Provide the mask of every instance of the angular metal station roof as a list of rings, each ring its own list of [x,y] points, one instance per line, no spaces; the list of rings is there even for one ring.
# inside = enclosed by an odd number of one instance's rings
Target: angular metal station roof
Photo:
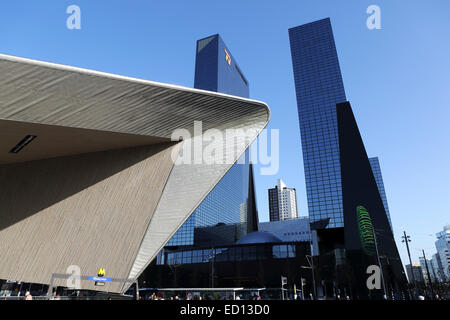
[[[203,131],[213,128],[223,131],[232,128],[243,128],[251,135],[240,145],[227,144],[224,156],[232,155],[235,162],[220,164],[189,164],[175,165],[171,171],[161,196],[138,248],[129,248],[135,250],[128,274],[116,275],[124,278],[135,279],[153,259],[164,245],[226,173],[268,123],[270,111],[263,102],[217,93],[165,84],[78,68],[37,61],[0,54],[0,162],[0,166],[71,155],[155,144],[169,141],[174,130],[184,128],[193,133],[194,121],[202,121]],[[27,135],[35,135],[36,139],[16,154],[9,153],[12,147]],[[21,273],[2,275],[0,269],[0,276],[13,280],[34,282]],[[110,291],[125,291],[126,285],[119,289],[110,287]],[[56,274],[65,270],[50,270]],[[6,230],[0,231],[0,239]],[[3,256],[2,260],[14,257]],[[11,244],[0,243],[0,247]]]

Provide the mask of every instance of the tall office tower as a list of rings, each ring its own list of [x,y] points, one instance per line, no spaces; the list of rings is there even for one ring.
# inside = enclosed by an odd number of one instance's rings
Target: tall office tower
[[[367,266],[377,263],[377,257],[388,259],[385,263],[392,267],[383,267],[384,278],[390,283],[393,291],[404,294],[406,287],[406,278],[395,243],[385,208],[349,103],[347,102],[332,30],[329,18],[288,29],[289,33],[301,135],[309,213],[313,238],[320,239],[317,245],[318,251],[314,254],[319,260],[319,279],[325,283],[323,291],[330,292],[338,281],[341,288],[348,286],[361,297],[371,298],[382,297],[381,291],[369,292],[364,285]],[[353,282],[343,281],[343,275],[349,272],[353,273]],[[379,245],[380,252],[373,252],[372,247],[375,242]],[[375,237],[374,230],[383,235]],[[367,229],[370,224],[374,229]]]
[[[391,221],[389,209],[386,195],[382,176],[381,169],[378,157],[371,157],[373,158],[369,158],[369,160],[378,188],[378,189],[380,193],[386,213],[392,231],[393,233],[392,221]]]
[[[423,277],[426,283],[429,283],[428,271],[430,273],[431,281],[434,282],[436,281],[436,277],[434,269],[432,265],[432,260],[430,259],[423,259],[423,257],[419,257],[419,260],[423,275]]]
[[[165,248],[176,246],[212,247],[214,246],[231,245],[249,232],[256,231],[258,221],[254,191],[252,165],[240,158],[240,161],[233,166],[170,240]],[[195,76],[194,84],[195,88],[224,93],[249,98],[249,87],[246,79],[231,53],[220,36],[217,34],[197,41]],[[248,150],[243,156],[248,160]]]
[[[412,264],[412,266],[411,268],[411,264],[407,264],[405,270],[406,268],[408,280],[410,284],[414,284],[413,279],[416,279],[417,282],[423,283],[424,281],[423,273],[422,271],[421,264]],[[413,278],[413,274],[414,272],[414,276]]]
[[[275,187],[268,190],[269,200],[269,211],[270,221],[275,221],[295,219],[298,218],[297,196],[295,188],[287,188],[283,181],[280,179],[278,179],[278,183]]]
[[[330,218],[327,228],[344,227],[340,168],[339,157],[339,149],[336,114],[336,103],[346,102],[346,97],[330,21],[328,18],[289,29],[289,34],[300,125],[309,216],[312,223],[325,219]]]
[[[450,281],[450,225],[445,225],[443,231],[436,234],[437,240],[435,244],[442,268],[444,274],[446,279],[446,281]]]

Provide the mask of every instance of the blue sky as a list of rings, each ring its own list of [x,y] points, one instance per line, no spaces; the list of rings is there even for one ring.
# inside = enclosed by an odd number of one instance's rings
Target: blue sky
[[[306,197],[299,128],[287,28],[327,17],[331,18],[347,96],[353,107],[369,156],[379,156],[396,238],[403,260],[406,264],[406,251],[400,240],[403,229],[412,236],[412,260],[417,261],[422,248],[430,255],[435,252],[433,235],[450,222],[450,125],[450,3],[446,0],[422,1],[379,0],[253,1],[217,1],[213,0],[169,1],[70,0],[32,1],[17,0],[0,2],[0,52],[25,57],[191,87],[193,83],[196,40],[219,32],[249,81],[251,97],[268,103],[273,113],[269,127],[280,129],[280,170],[277,176],[256,176],[257,198],[261,222],[268,220],[267,189],[275,185],[277,178],[282,178],[288,186],[297,188],[300,215],[307,215]],[[67,30],[66,25],[66,8],[73,4],[80,6],[82,15],[82,30]],[[371,3],[381,7],[381,30],[368,30],[366,26],[366,9]]]

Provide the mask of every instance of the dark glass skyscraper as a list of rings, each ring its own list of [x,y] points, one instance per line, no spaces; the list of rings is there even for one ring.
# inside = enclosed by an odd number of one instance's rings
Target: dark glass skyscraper
[[[299,117],[305,173],[309,215],[311,222],[330,218],[327,228],[343,227],[343,213],[341,179],[339,156],[339,149],[336,114],[336,103],[346,102],[346,98],[330,21],[328,18],[289,29],[289,33]]]
[[[346,98],[330,21],[328,18],[289,29],[289,33],[299,117],[311,229],[318,237],[317,270],[320,285],[318,290],[324,292],[349,290],[361,298],[380,298],[384,294],[405,294],[406,280],[387,215],[388,210],[378,160],[369,160],[350,106]],[[367,274],[367,267],[376,264],[382,267],[385,291],[371,290],[366,286]]]
[[[165,247],[182,246],[211,247],[215,246],[232,245],[243,236],[250,232],[257,230],[257,216],[253,182],[252,165],[247,164],[235,164],[210,193],[171,239]],[[246,97],[250,96],[248,83],[231,53],[218,34],[197,41],[195,76],[194,86],[198,89],[220,92],[233,95]],[[248,151],[243,156],[248,158]]]
[[[408,294],[406,277],[391,229],[381,195],[354,116],[349,102],[337,104],[337,112],[343,197],[345,250],[346,260],[342,274],[351,273],[352,280],[346,283],[353,292],[357,292],[360,298],[380,299],[384,294],[388,297],[395,295],[397,299],[407,298]],[[383,275],[381,280],[383,287],[378,289],[371,289],[367,286],[368,276],[368,267],[374,265],[381,268]],[[341,280],[341,284],[345,284],[346,280]]]

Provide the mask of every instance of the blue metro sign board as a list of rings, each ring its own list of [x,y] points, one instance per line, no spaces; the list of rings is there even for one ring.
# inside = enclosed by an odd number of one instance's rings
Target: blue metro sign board
[[[111,282],[112,280],[111,278],[101,277],[88,277],[88,280],[92,281],[107,282]]]

